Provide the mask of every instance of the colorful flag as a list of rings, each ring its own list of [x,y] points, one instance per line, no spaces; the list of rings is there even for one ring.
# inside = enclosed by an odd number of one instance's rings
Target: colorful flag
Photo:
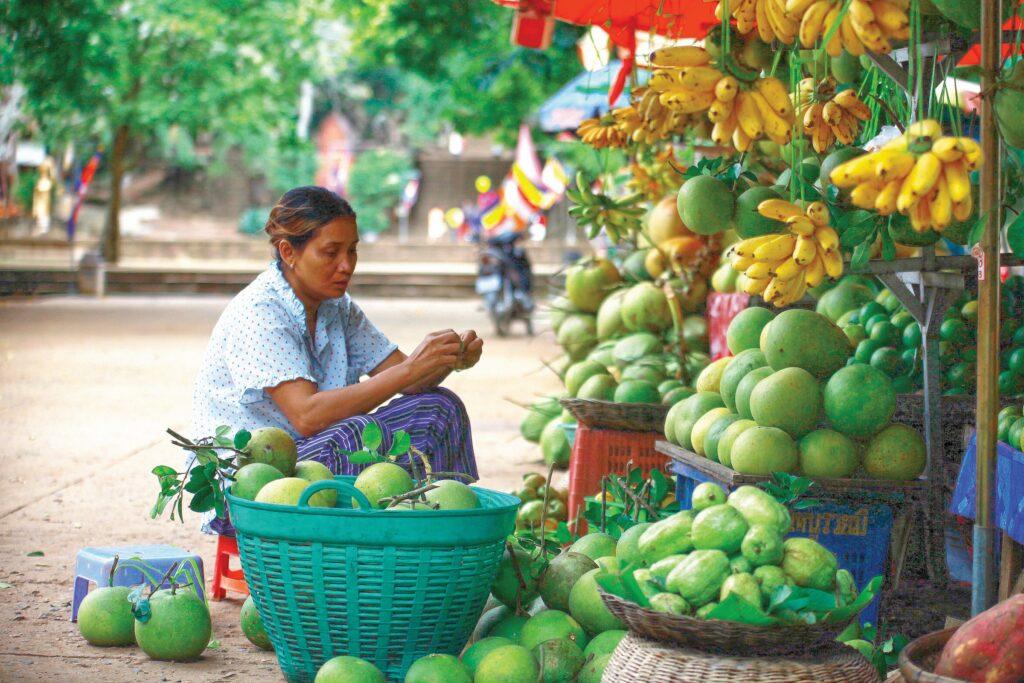
[[[100,162],[101,154],[97,151],[91,158],[82,171],[78,180],[76,190],[76,200],[72,211],[67,223],[67,233],[69,242],[73,242],[78,216],[86,194]]]

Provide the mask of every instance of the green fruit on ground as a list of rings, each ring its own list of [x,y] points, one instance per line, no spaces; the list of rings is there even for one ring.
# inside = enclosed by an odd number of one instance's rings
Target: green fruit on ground
[[[120,646],[135,644],[134,621],[132,606],[128,599],[131,588],[123,586],[93,588],[80,604],[77,619],[78,630],[85,640],[95,646]]]
[[[588,660],[581,670],[577,679],[577,683],[600,683],[603,678],[605,670],[612,656],[611,654],[602,654]]]
[[[698,392],[719,392],[722,376],[733,360],[733,357],[729,356],[718,359],[709,364],[698,376],[694,386]]]
[[[613,263],[607,259],[598,258],[580,263],[570,268],[566,275],[566,293],[569,299],[577,308],[588,313],[596,313],[601,303],[612,289],[616,285],[622,281],[621,275]]]
[[[621,269],[623,275],[626,281],[635,283],[636,282],[651,280],[651,276],[645,265],[645,261],[647,254],[647,250],[639,250],[632,253],[623,261]]]
[[[680,554],[667,557],[652,564],[650,568],[650,572],[652,577],[664,582],[668,575],[686,556],[685,554]]]
[[[615,391],[618,385],[610,375],[604,374],[599,374],[591,377],[583,383],[576,395],[577,398],[595,400],[613,401]]]
[[[841,83],[856,86],[859,82],[863,71],[859,59],[844,50],[837,56],[831,58],[831,64],[832,72],[837,80]],[[825,166],[823,161],[822,168],[823,174]],[[856,150],[858,155],[862,153],[860,150]]]
[[[571,551],[566,551],[552,559],[541,578],[539,586],[541,596],[548,607],[565,612],[569,610],[569,598],[572,588],[583,575],[597,567],[595,561],[587,555]]]
[[[690,231],[683,222],[678,211],[675,196],[669,195],[662,198],[652,209],[647,219],[645,227],[645,233],[651,244],[658,246],[673,238],[691,235]]]
[[[256,502],[278,505],[288,505],[293,506],[297,505],[302,492],[310,485],[309,481],[295,477],[284,477],[269,482],[261,488],[255,499]]]
[[[267,483],[284,477],[280,470],[270,465],[263,463],[251,463],[238,469],[235,475],[235,481],[231,487],[231,495],[248,500],[255,500],[257,494]]]
[[[624,369],[621,375],[621,380],[643,380],[657,386],[664,381],[664,374],[663,367],[653,365],[649,365],[641,361]],[[659,396],[662,392],[658,389]]]
[[[616,365],[623,368],[645,356],[656,354],[662,351],[662,344],[658,337],[648,332],[640,332],[629,335],[618,341],[613,348],[613,355]]]
[[[573,618],[586,629],[587,633],[594,634],[609,630],[620,630],[625,628],[624,624],[608,610],[600,595],[596,578],[597,573],[602,570],[595,568],[580,578],[572,588],[569,599],[569,610]]]
[[[856,282],[844,280],[820,298],[816,305],[816,311],[831,320],[836,321],[846,312],[858,309],[866,303],[873,300],[874,296],[870,288]]]
[[[554,466],[559,469],[563,469],[568,466],[571,453],[571,448],[564,430],[559,420],[554,420],[546,426],[541,435],[540,444],[545,463]]]
[[[409,683],[472,683],[472,674],[466,665],[453,655],[436,653],[427,655],[416,660],[407,670],[404,681]]]
[[[835,585],[835,576],[839,565],[833,553],[813,539],[797,537],[793,537],[785,540],[783,549],[784,553],[781,568],[798,586],[831,592]]]
[[[583,384],[590,378],[596,375],[607,374],[607,368],[596,361],[590,360],[582,360],[570,366],[566,372],[564,380],[569,396],[575,397]]]
[[[822,397],[820,388],[816,380],[808,371],[798,367],[790,367],[779,370],[757,383],[750,396],[750,408],[753,418],[759,425],[769,427],[778,427],[794,438],[799,438],[813,429],[818,423],[822,410]]]
[[[825,157],[821,164],[820,168],[819,183],[822,189],[826,189],[831,183],[830,176],[832,171],[838,166],[843,163],[866,153],[863,149],[856,147],[843,147],[837,149]],[[852,83],[855,81],[845,80],[842,79],[837,75],[841,82]]]
[[[736,205],[734,219],[735,228],[739,236],[744,239],[751,238],[772,233],[782,233],[785,227],[784,223],[765,217],[758,212],[758,207],[761,202],[771,199],[780,199],[781,195],[769,187],[757,185],[740,194],[736,199]]]
[[[755,306],[740,311],[733,319],[728,326],[726,336],[727,345],[731,352],[737,355],[741,352],[750,349],[759,349],[761,334],[765,327],[775,316],[769,309]]]
[[[714,421],[707,433],[703,441],[704,450],[704,454],[708,459],[720,463],[719,446],[721,438],[728,427],[735,422],[742,420],[742,417],[734,413],[730,413],[721,417]]]
[[[731,567],[727,556],[723,551],[711,549],[712,550],[696,550],[687,555],[669,574],[666,580],[666,588],[682,596],[691,606],[698,608],[707,604],[717,598],[722,585],[727,577],[731,575]]]
[[[732,410],[736,410],[736,391],[741,380],[751,371],[760,367],[767,367],[767,362],[763,353],[757,348],[750,348],[737,353],[722,374],[719,389],[726,406]]]
[[[762,524],[751,525],[744,538],[741,545],[742,556],[754,567],[779,564],[783,558],[783,536],[773,527]]]
[[[403,468],[393,463],[384,462],[374,464],[368,467],[359,474],[353,485],[365,495],[374,508],[383,508],[386,504],[380,501],[384,498],[393,497],[411,491],[414,487],[414,483],[408,472]],[[353,500],[353,506],[357,505]]]
[[[639,564],[642,559],[639,549],[639,540],[643,533],[654,524],[645,522],[636,524],[622,532],[616,546],[616,550],[615,554],[621,563],[626,564]]]
[[[481,659],[476,668],[474,679],[474,683],[513,683],[521,681],[537,681],[539,674],[539,667],[530,649],[519,645],[508,645],[493,650]]]
[[[689,179],[681,187],[677,196],[677,209],[684,224],[693,232],[703,235],[712,235],[728,228],[734,212],[736,199],[725,182],[711,176],[701,175]]]
[[[912,480],[917,478],[923,473],[926,463],[926,449],[924,441],[919,432],[905,425],[899,424],[891,424],[880,431],[868,444],[864,451],[863,460],[864,468],[869,477],[877,479],[902,480]]]
[[[657,522],[645,530],[639,539],[638,546],[641,557],[646,565],[650,565],[669,556],[688,552],[694,548],[690,535],[692,524],[696,513],[689,511],[681,511]]]
[[[828,429],[819,429],[804,436],[798,443],[801,472],[806,476],[816,478],[845,478],[851,476],[861,464],[857,447],[849,438],[836,431]]]
[[[772,322],[761,349],[770,366],[776,370],[792,367],[798,367],[808,371],[817,378],[827,377],[844,366],[852,350],[846,336],[838,326],[824,315],[801,309],[789,309],[779,314]]]
[[[584,555],[595,561],[599,558],[611,555],[615,553],[616,540],[611,535],[600,532],[591,532],[581,537],[568,548],[572,552]]]
[[[731,415],[731,411],[727,408],[723,407],[712,409],[699,418],[694,424],[691,433],[690,438],[693,451],[702,456],[706,455],[705,446],[705,438],[711,427],[721,418]]]
[[[625,380],[618,385],[614,392],[613,399],[616,403],[638,403],[659,404],[661,399],[660,395],[655,384],[644,380]]]
[[[243,633],[251,643],[264,650],[274,650],[273,645],[267,633],[254,603],[251,595],[246,598],[240,612],[240,623]]]
[[[498,648],[510,645],[515,645],[515,642],[507,638],[501,637],[486,637],[475,642],[467,648],[461,657],[462,662],[469,671],[471,675],[475,673],[479,664],[487,654]]]
[[[530,650],[545,641],[556,638],[567,638],[581,647],[586,647],[587,637],[584,629],[577,620],[565,612],[558,610],[548,609],[540,612],[530,617],[524,625],[519,640],[520,645]]]
[[[286,476],[292,477],[297,459],[297,449],[294,441],[290,435],[282,429],[274,427],[265,427],[252,431],[250,439],[244,450],[246,455],[239,459],[239,464],[243,466],[252,462],[261,462],[275,467]]]
[[[596,319],[594,315],[581,313],[568,315],[556,333],[556,341],[563,348],[570,359],[574,361],[582,360],[597,345]]]
[[[656,612],[680,615],[687,615],[692,611],[689,605],[684,598],[674,593],[668,593],[662,592],[654,595],[649,598],[649,608]]]
[[[462,482],[454,480],[442,480],[437,483],[437,487],[425,493],[426,500],[437,505],[442,510],[475,509],[479,507],[479,501],[477,495],[470,486]]]
[[[718,453],[719,462],[727,467],[732,467],[732,460],[731,456],[733,445],[740,434],[749,429],[757,426],[757,423],[749,419],[740,419],[730,424],[722,434],[718,443]]]
[[[673,406],[695,394],[695,390],[688,387],[677,387],[663,394],[661,402],[664,405]]]
[[[749,525],[740,512],[736,509],[728,505],[718,505],[706,509],[698,513],[693,521],[690,533],[693,545],[697,550],[720,550],[728,555],[740,550],[743,539],[749,529]]]
[[[839,370],[827,382],[824,391],[824,409],[826,417],[836,431],[851,437],[866,437],[875,433],[889,422],[895,412],[896,400],[891,381],[886,374],[871,366],[856,364]]]
[[[736,388],[734,398],[736,412],[742,417],[746,419],[751,419],[752,415],[750,405],[750,398],[753,391],[757,384],[765,378],[773,374],[774,370],[770,367],[764,366],[750,371],[743,376]]]
[[[698,513],[713,506],[725,504],[727,498],[726,493],[722,487],[715,483],[711,482],[702,482],[695,487],[691,495],[691,508],[694,513]]]
[[[324,480],[333,480],[333,474],[327,466],[317,461],[307,460],[296,463],[295,468],[295,477],[303,479],[311,483]],[[337,500],[337,491],[333,489],[326,489],[313,494],[309,500],[309,505],[315,507],[335,507]]]
[[[533,648],[532,653],[540,668],[540,676],[537,680],[543,683],[572,683],[575,679],[585,660],[582,649],[575,643],[569,640],[560,638],[546,641]]]
[[[668,301],[663,290],[649,281],[630,287],[623,296],[620,309],[622,322],[627,330],[636,332],[643,331],[659,333],[672,326],[672,316]]]
[[[538,593],[538,571],[535,561],[529,552],[522,548],[514,546],[511,553],[507,547],[504,552],[491,588],[492,595],[500,602],[510,608],[514,609],[517,605],[527,605]],[[525,583],[525,587],[519,580],[520,575]],[[517,563],[519,571],[515,571]]]
[[[739,511],[750,526],[762,525],[771,528],[781,535],[789,533],[791,522],[791,518],[788,510],[772,496],[758,487],[745,485],[731,492],[727,500],[727,504]]]
[[[795,442],[785,431],[774,427],[757,426],[746,430],[736,438],[732,446],[730,457],[732,469],[743,474],[769,475],[775,472],[794,472],[799,462],[798,452]]]
[[[134,626],[136,642],[149,657],[156,660],[189,661],[200,657],[209,642],[212,631],[210,615],[206,603],[191,591],[174,591],[170,589],[163,589],[155,592],[149,599],[150,610],[149,617],[145,622],[136,619]]]
[[[326,661],[317,672],[314,683],[385,683],[385,678],[382,672],[373,664],[360,658],[349,656],[339,656]]]
[[[588,659],[605,655],[611,655],[614,651],[620,642],[627,634],[627,630],[613,629],[598,634],[589,642],[584,650],[584,656]]]
[[[752,574],[757,581],[761,589],[762,596],[767,602],[771,599],[777,589],[785,585],[790,581],[783,570],[779,567],[774,565],[766,565],[755,568]]]
[[[596,315],[596,333],[598,338],[603,341],[620,337],[628,331],[623,322],[621,312],[623,299],[628,289],[619,289],[608,295],[601,304]]]
[[[729,594],[735,594],[759,609],[763,609],[763,597],[758,583],[754,577],[748,573],[739,573],[728,576],[724,581],[719,594],[719,602],[724,601]]]

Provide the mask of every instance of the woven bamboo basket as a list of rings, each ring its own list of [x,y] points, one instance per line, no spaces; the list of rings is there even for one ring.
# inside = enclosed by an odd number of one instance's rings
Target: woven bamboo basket
[[[602,599],[613,614],[626,624],[629,630],[644,638],[696,649],[703,652],[730,655],[802,655],[829,647],[838,635],[850,622],[831,624],[798,624],[787,626],[760,626],[729,621],[697,619],[693,617],[656,612],[601,590]]]
[[[958,628],[954,627],[944,630],[930,633],[913,640],[904,647],[899,656],[899,667],[903,680],[907,683],[963,683],[958,679],[939,675],[932,673],[945,645]]]
[[[559,402],[574,415],[580,423],[588,427],[600,429],[611,429],[624,431],[653,432],[663,433],[665,420],[670,407],[659,404],[630,404],[590,399],[564,398]]]
[[[640,680],[649,683],[674,683],[682,681],[695,681],[701,683],[802,683],[819,682],[840,683],[878,683],[878,675],[873,665],[864,657],[850,648],[833,643],[811,657],[727,657],[694,650],[680,648],[642,638],[631,632],[620,642],[605,669],[601,683],[633,683]]]

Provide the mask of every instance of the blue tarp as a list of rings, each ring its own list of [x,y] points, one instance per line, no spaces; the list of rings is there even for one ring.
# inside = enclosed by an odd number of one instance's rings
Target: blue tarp
[[[1024,543],[1024,454],[999,441],[997,445],[997,461],[995,503],[995,525],[1007,533],[1019,543]],[[971,519],[975,519],[976,471],[976,436],[972,436],[970,443],[963,459],[955,490],[953,494],[950,509],[951,513]]]
[[[543,104],[537,112],[538,125],[544,132],[553,133],[576,129],[583,120],[604,114],[610,109],[608,103],[608,92],[621,67],[621,61],[613,60],[605,67],[595,71],[582,73],[564,86]],[[628,105],[628,81],[627,87],[615,103],[616,108]],[[649,73],[640,69],[637,73],[640,82],[646,82]]]

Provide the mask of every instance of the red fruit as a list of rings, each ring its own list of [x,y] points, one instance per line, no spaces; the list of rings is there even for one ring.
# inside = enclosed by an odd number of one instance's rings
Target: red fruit
[[[1015,683],[1024,680],[1024,595],[1019,594],[970,619],[955,632],[944,648],[935,670],[936,674],[971,682],[996,683]]]

